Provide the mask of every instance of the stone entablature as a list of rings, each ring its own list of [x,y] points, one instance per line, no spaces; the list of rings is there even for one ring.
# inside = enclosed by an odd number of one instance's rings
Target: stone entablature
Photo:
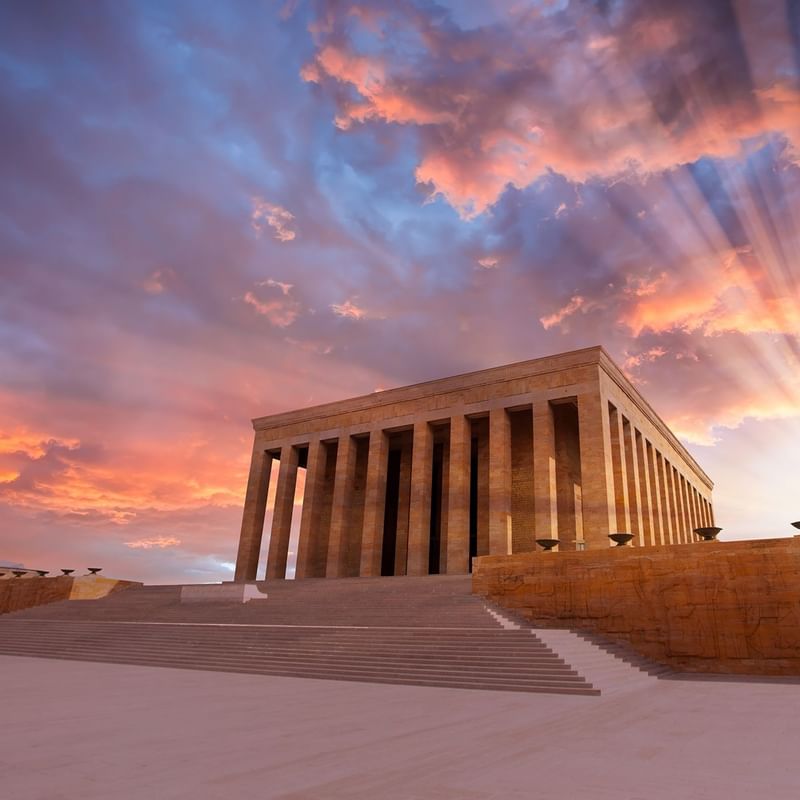
[[[712,524],[711,481],[604,351],[594,347],[255,419],[253,453],[236,570],[237,581],[256,578],[272,461],[280,460],[267,570],[268,578],[284,578],[298,469],[307,469],[297,562],[297,577],[468,572],[470,556],[531,551],[537,538],[560,538],[562,549],[607,547],[610,531],[631,531],[638,546],[691,541],[693,528]]]

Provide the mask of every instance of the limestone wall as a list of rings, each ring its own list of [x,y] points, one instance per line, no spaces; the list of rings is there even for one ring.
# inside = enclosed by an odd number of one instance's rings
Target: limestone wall
[[[139,584],[135,582],[111,579],[98,576],[83,576],[74,578],[66,576],[17,579],[0,582],[0,614],[7,613],[62,600],[87,600],[98,599],[111,593]]]
[[[627,547],[577,552],[538,552],[507,556],[484,556],[473,561],[473,592],[532,620],[543,627],[564,627],[601,633],[611,639],[627,642],[645,656],[683,671],[778,675],[800,675],[800,537],[740,542],[708,542],[640,548]]]

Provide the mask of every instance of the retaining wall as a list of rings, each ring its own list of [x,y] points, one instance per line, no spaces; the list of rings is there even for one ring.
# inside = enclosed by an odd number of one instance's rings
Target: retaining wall
[[[0,614],[7,613],[62,600],[89,600],[102,598],[113,592],[140,584],[136,582],[112,579],[98,576],[83,576],[77,577],[59,576],[55,577],[17,578],[0,582]]]
[[[775,675],[800,675],[800,537],[734,542],[706,542],[643,548],[614,546],[607,549],[479,557],[473,561],[473,592],[526,617],[542,627],[557,627],[596,632],[614,640],[627,642],[645,656],[683,671]]]

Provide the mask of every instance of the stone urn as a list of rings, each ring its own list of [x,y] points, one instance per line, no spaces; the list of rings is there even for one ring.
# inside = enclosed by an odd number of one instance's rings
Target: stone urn
[[[44,570],[37,570],[37,574],[41,577],[44,577],[49,574],[49,572]]]
[[[101,568],[93,567],[89,567],[88,570],[89,574],[94,575],[98,573],[103,569]]]
[[[63,575],[68,576],[72,574],[75,570],[73,569],[60,569],[63,574]]]
[[[800,529],[800,521],[795,521],[790,524],[797,529]]]
[[[723,528],[710,526],[708,527],[701,527],[695,528],[693,532],[700,536],[703,541],[714,541]]]
[[[559,545],[560,541],[558,538],[543,538],[541,539],[536,539],[536,543],[542,547],[545,552],[549,552]]]
[[[615,533],[609,534],[609,538],[614,542],[615,542],[617,547],[626,546],[633,538],[633,534],[622,532]]]
[[[19,578],[26,574],[25,570],[12,570],[12,572],[16,578]]]

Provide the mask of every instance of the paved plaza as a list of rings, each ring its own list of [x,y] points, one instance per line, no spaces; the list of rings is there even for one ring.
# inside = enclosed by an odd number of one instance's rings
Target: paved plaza
[[[800,794],[797,748],[800,741],[800,683],[661,679],[628,691],[586,697],[381,685],[1,656],[3,688],[0,769],[3,796],[17,800],[245,798],[291,799],[484,800],[491,798],[581,798],[587,800],[795,800]]]

